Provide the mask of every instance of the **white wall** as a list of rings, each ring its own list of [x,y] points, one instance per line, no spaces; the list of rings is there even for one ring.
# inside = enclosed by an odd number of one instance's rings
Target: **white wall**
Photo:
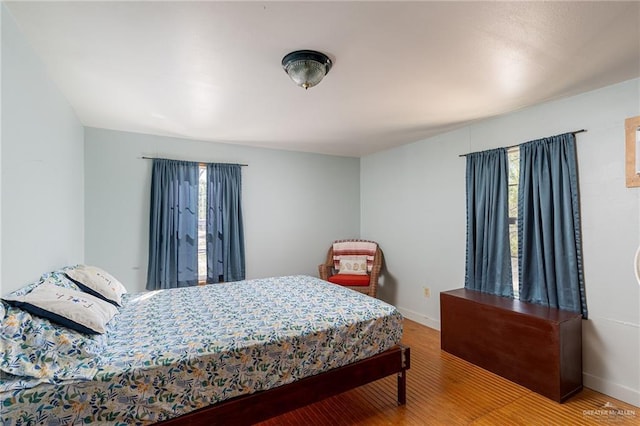
[[[458,154],[468,149],[468,130],[461,130],[362,158],[361,163],[361,233],[365,238],[377,241],[384,253],[385,263],[379,289],[380,297],[401,308],[404,315],[435,328],[439,328],[439,291],[456,286],[464,280],[465,206],[464,179],[465,167],[464,159],[458,158]],[[428,287],[433,294],[428,299],[423,296],[423,287]]]
[[[359,180],[359,159],[353,158],[281,151],[97,129],[88,127],[85,132],[86,263],[102,266],[119,278],[130,291],[143,291],[146,284],[151,161],[139,159],[146,156],[209,162],[228,162],[249,164],[242,169],[247,278],[294,274],[317,274],[317,265],[323,262],[330,244],[335,239],[357,237],[360,229]]]
[[[387,267],[382,296],[398,306],[407,317],[439,329],[439,292],[464,286],[465,230],[465,161],[459,154],[504,146],[584,128],[589,131],[577,135],[585,278],[589,319],[583,322],[583,373],[586,386],[636,405],[640,406],[640,287],[634,277],[632,261],[639,239],[639,188],[626,188],[624,173],[625,118],[640,115],[640,80],[633,80],[592,92],[526,109],[516,113],[481,122],[457,131],[366,157],[361,160],[361,233],[379,241],[385,253]],[[423,286],[430,286],[432,297],[426,300],[423,295]]]
[[[39,278],[41,274],[68,264],[83,262],[84,249],[83,128],[71,107],[47,75],[44,67],[20,32],[9,10],[2,3],[2,39],[1,43],[2,69],[1,188],[1,293],[5,294]]]

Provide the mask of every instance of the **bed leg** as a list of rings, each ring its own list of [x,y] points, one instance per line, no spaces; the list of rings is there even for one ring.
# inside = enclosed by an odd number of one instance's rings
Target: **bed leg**
[[[406,405],[406,372],[410,367],[410,348],[400,344],[401,350],[401,370],[397,374],[397,401],[399,406]]]
[[[406,369],[397,374],[397,397],[399,406],[406,404]]]

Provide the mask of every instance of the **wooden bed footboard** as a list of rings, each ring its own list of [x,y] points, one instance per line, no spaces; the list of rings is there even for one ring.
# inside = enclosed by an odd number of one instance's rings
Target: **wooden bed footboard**
[[[410,367],[410,348],[402,345],[398,345],[388,350],[366,359],[282,386],[248,395],[239,396],[226,401],[185,414],[179,417],[158,423],[163,426],[192,425],[246,425],[259,422],[355,388],[393,374],[397,374],[397,403],[403,406],[406,402],[406,372]]]

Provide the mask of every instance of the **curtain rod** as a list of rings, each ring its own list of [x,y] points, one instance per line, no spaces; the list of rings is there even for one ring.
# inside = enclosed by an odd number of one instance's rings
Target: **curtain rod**
[[[585,129],[581,129],[571,132],[567,132],[565,133],[570,133],[575,134],[573,135],[580,133],[588,131]],[[530,142],[529,140],[528,142],[524,142],[522,143],[509,146],[505,147],[507,149],[513,148],[524,144]],[[460,154],[459,157],[466,157],[466,156],[482,151],[476,151],[478,152],[474,152],[465,154]]]
[[[187,160],[178,160],[165,158],[155,157],[149,157],[143,156],[139,158],[142,159],[147,159],[152,160],[156,159],[161,160],[182,161],[189,161]],[[247,164],[227,163],[215,163],[197,162],[201,165],[212,164],[229,164],[238,165],[243,167],[247,167],[249,165]]]

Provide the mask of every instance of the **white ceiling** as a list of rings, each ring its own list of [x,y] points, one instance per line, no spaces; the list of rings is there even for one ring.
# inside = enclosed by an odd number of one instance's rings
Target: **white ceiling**
[[[6,2],[12,15],[85,126],[246,145],[353,156],[360,156],[428,137],[472,122],[553,99],[568,96],[640,76],[640,2],[179,2]],[[280,68],[283,55],[298,49],[316,49],[329,55],[335,64],[321,84],[307,91],[296,86]]]

